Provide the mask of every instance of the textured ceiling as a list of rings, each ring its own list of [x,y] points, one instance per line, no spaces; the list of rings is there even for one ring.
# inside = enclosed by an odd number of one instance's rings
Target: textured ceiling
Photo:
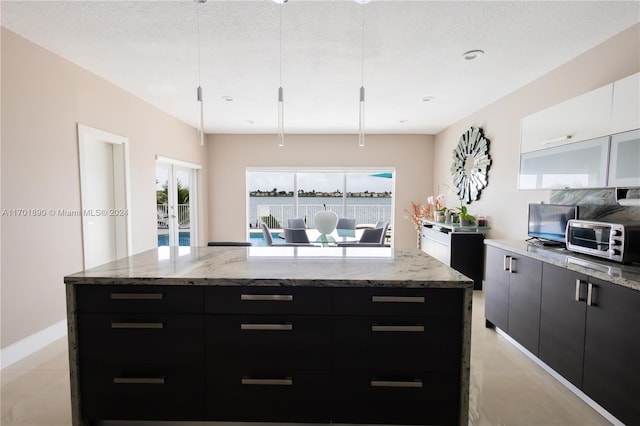
[[[640,1],[373,1],[363,6],[351,0],[315,1],[291,0],[282,6],[271,1],[210,0],[203,5],[190,1],[1,1],[1,25],[97,74],[194,127],[198,117],[196,91],[199,81],[203,88],[206,133],[275,133],[277,128],[277,90],[280,84],[280,13],[282,20],[282,82],[285,100],[285,132],[290,133],[358,133],[358,90],[363,80],[366,91],[366,133],[434,133],[524,85],[640,21]],[[475,61],[464,61],[461,54],[472,49],[483,49],[487,54]],[[198,64],[197,31],[198,12],[200,24],[200,78]],[[363,11],[364,15],[364,61],[362,46]],[[426,96],[435,97],[429,103],[421,100]],[[233,102],[222,100],[231,95]]]

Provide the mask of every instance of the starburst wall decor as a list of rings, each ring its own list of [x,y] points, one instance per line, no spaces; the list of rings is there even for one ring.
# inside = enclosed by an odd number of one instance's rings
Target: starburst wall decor
[[[459,199],[468,204],[475,200],[479,199],[481,191],[488,185],[488,171],[491,164],[491,160],[489,156],[489,140],[484,137],[483,132],[481,128],[471,127],[469,130],[462,134],[458,143],[453,152],[453,162],[450,170],[452,175],[454,187],[457,188]]]

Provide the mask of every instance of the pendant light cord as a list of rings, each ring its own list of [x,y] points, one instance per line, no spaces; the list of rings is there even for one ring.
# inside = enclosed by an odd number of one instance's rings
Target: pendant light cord
[[[363,1],[361,5],[362,9],[362,31],[361,50],[362,48],[361,55],[361,86],[364,87],[364,55],[365,33],[365,23],[364,8],[365,2]]]
[[[197,53],[198,75],[198,86],[202,85],[201,84],[201,57],[200,34],[200,3],[196,2],[197,14],[196,13],[197,23]]]
[[[285,3],[281,3],[279,9],[279,86],[282,87],[282,8],[284,4]]]

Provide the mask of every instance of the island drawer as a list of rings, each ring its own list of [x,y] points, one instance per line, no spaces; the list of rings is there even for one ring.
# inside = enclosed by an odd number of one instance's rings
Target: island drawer
[[[329,404],[330,386],[329,371],[302,371],[287,369],[258,370],[254,369],[226,370],[208,370],[207,375],[207,420],[213,421],[282,422],[305,423],[303,422],[326,423],[331,422],[331,408]]]
[[[134,366],[141,365],[153,367],[161,367],[170,366],[175,367],[204,368],[204,315],[184,314],[78,314],[78,336],[80,361],[81,365],[98,366]]]
[[[264,314],[305,314],[309,315],[331,313],[331,289],[327,288],[277,287],[223,287],[213,286],[205,288],[205,309],[207,313]]]
[[[386,371],[396,371],[409,368],[419,371],[455,371],[460,369],[460,359],[455,355],[460,353],[462,338],[462,326],[460,318],[416,316],[412,317],[401,317],[382,316],[378,317],[342,317],[333,321],[333,358],[335,368],[362,369],[374,368]]]
[[[459,376],[449,373],[414,373],[410,372],[391,374],[387,374],[376,371],[344,371],[334,371],[337,377],[336,384],[331,393],[334,410],[333,423],[340,423],[447,425],[460,425],[459,398]]]
[[[88,368],[83,370],[80,376],[80,387],[82,394],[81,404],[82,416],[86,419],[135,420],[203,420],[205,409],[205,379],[203,370],[152,370],[147,368],[131,370],[113,369],[98,369]]]
[[[334,289],[333,305],[335,314],[356,315],[411,315],[461,317],[463,313],[460,308],[463,298],[463,289],[443,289],[439,288],[431,289],[395,288],[369,288],[344,288]]]
[[[203,313],[203,288],[197,287],[174,286],[110,285],[76,285],[78,312],[120,312],[143,313]]]
[[[267,367],[281,368],[294,366],[301,369],[319,368],[318,366],[326,364],[331,355],[330,321],[327,317],[286,315],[208,315],[206,321],[206,344],[207,362],[220,365],[244,367],[249,366],[258,368]]]

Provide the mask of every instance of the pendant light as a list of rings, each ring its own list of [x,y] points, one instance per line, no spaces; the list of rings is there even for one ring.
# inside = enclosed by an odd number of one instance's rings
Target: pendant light
[[[202,147],[204,144],[204,129],[203,98],[202,94],[201,81],[201,59],[200,36],[200,4],[203,4],[207,2],[207,0],[193,0],[196,4],[197,12],[197,48],[198,76],[197,99],[199,106],[198,132],[199,136],[199,143]]]
[[[369,1],[356,0],[356,2],[360,3],[362,8],[362,27],[361,60],[361,85],[359,95],[359,146],[364,148],[365,144],[365,99],[364,76],[364,31],[364,5]]]
[[[282,10],[283,4],[287,2],[287,0],[273,0],[279,3],[279,84],[280,86],[278,90],[278,106],[277,110],[278,116],[278,125],[277,144],[280,148],[284,146],[284,104],[283,99],[282,76]]]

